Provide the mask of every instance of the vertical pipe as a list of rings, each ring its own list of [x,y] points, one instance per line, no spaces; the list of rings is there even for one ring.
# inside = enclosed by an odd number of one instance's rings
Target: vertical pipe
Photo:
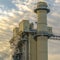
[[[30,34],[29,37],[29,60],[36,60],[36,42],[33,38],[33,35]]]

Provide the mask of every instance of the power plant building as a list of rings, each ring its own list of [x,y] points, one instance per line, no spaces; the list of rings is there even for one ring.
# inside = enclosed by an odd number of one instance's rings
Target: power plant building
[[[23,21],[19,23],[19,27],[16,27],[13,31],[13,37],[10,41],[11,46],[12,50],[13,50],[12,55],[13,60],[48,60],[48,39],[51,37],[52,33],[52,28],[47,26],[47,15],[50,11],[50,9],[48,9],[48,6],[46,2],[38,2],[37,4],[37,8],[33,11],[37,14],[37,19],[38,17],[37,22],[37,29],[34,29],[34,25],[33,27],[34,24],[29,22],[29,20],[23,20]]]

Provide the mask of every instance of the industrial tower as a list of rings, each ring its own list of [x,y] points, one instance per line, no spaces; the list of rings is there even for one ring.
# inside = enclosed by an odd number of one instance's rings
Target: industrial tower
[[[13,60],[48,60],[48,39],[52,37],[60,37],[60,36],[55,36],[52,32],[52,27],[48,27],[47,24],[47,13],[51,12],[50,11],[50,9],[48,9],[48,6],[46,2],[38,2],[37,4],[37,8],[33,11],[37,14],[38,19],[37,20],[37,29],[34,29],[33,23],[29,23],[29,20],[23,20],[23,21],[19,23],[19,27],[16,27],[13,31],[13,37],[10,41],[11,47],[13,51],[12,50],[12,54]]]

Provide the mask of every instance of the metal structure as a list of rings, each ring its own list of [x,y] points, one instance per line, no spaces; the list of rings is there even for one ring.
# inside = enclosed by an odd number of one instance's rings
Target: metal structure
[[[10,41],[11,47],[13,51],[12,55],[13,59],[14,60],[48,60],[48,39],[56,39],[60,40],[60,36],[54,35],[52,32],[52,27],[48,27],[47,24],[47,13],[51,12],[50,11],[50,9],[48,9],[48,6],[46,2],[38,2],[37,4],[37,8],[33,11],[36,13],[38,17],[37,21],[38,19],[37,24],[37,29],[34,29],[33,23],[30,24],[28,20],[24,20],[21,22],[20,23],[18,28],[16,27],[13,31],[13,37]]]

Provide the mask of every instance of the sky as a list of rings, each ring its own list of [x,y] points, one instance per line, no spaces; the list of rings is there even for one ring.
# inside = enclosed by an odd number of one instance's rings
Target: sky
[[[33,11],[36,6],[36,4],[38,1],[42,1],[40,0],[32,0],[34,1],[30,0],[0,0],[0,60],[11,60],[10,54],[11,55],[10,51],[11,53],[9,41],[12,37],[13,35],[13,28],[17,26],[18,26],[19,22],[23,20],[23,19],[27,19],[32,22],[38,21],[37,20],[36,15]],[[50,12],[47,16],[47,20],[48,26],[51,26],[53,30],[53,33],[57,35],[60,35],[60,0],[43,0],[47,2],[50,9]],[[60,60],[60,41],[59,40],[55,41],[57,40],[50,40],[49,38],[48,43],[48,60]]]

